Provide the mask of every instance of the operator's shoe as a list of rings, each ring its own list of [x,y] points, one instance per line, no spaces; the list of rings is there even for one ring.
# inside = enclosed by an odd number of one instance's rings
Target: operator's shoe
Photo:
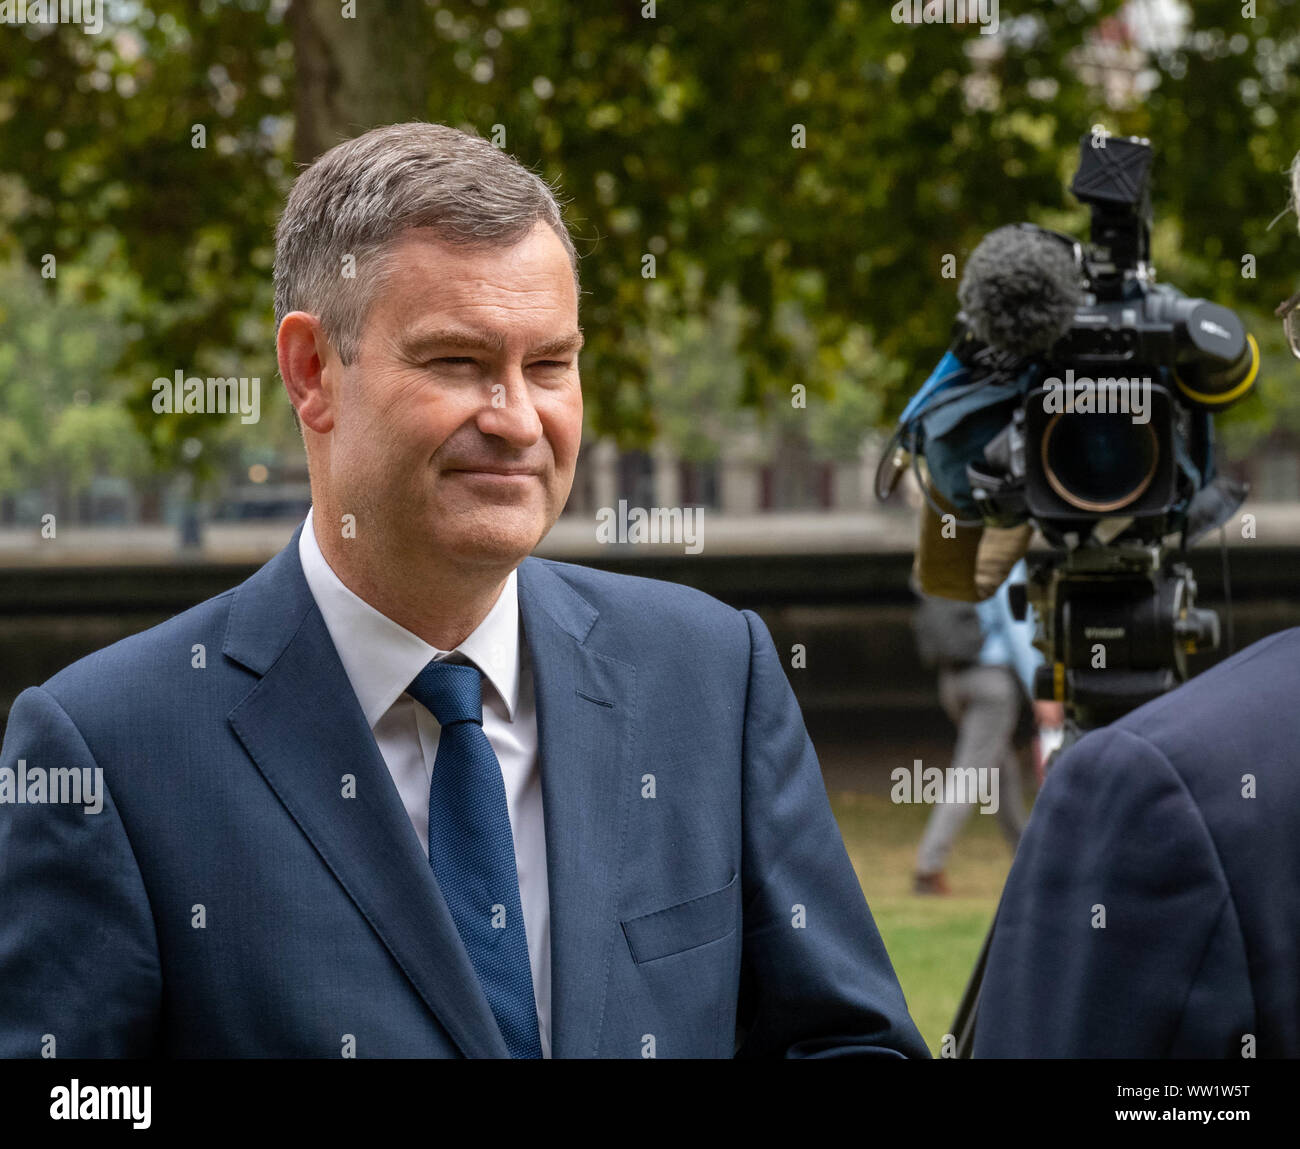
[[[951,895],[952,891],[942,871],[931,874],[916,873],[914,880],[914,893],[918,895],[930,895],[947,896]]]

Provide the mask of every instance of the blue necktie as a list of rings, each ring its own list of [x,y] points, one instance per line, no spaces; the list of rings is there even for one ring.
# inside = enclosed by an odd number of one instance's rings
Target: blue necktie
[[[428,835],[430,864],[512,1058],[542,1058],[542,1054],[510,819],[500,764],[482,727],[481,673],[475,666],[432,660],[406,691],[433,714],[441,728],[430,788]]]

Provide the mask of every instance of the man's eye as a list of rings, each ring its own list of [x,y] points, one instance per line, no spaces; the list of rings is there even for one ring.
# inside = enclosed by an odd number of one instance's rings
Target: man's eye
[[[570,366],[569,361],[538,361],[532,365],[535,366],[553,368],[566,368]]]
[[[431,360],[427,365],[439,364],[444,365],[463,365],[476,363],[474,359],[470,357],[444,357]]]

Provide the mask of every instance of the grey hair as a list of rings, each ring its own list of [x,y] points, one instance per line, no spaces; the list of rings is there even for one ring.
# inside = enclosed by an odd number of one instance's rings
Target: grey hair
[[[315,314],[345,365],[355,360],[368,307],[386,275],[386,255],[400,235],[414,228],[430,229],[440,241],[471,247],[507,247],[523,240],[541,220],[552,228],[566,248],[580,295],[577,254],[552,188],[520,162],[481,137],[442,124],[410,122],[375,128],[322,154],[297,178],[275,232],[274,295],[276,328],[295,309]],[[349,255],[353,258],[350,276],[344,274]]]

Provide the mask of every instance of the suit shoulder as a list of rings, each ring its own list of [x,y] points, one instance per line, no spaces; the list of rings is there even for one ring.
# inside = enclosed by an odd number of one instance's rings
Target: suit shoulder
[[[1300,740],[1300,710],[1293,702],[1300,687],[1300,627],[1264,637],[1169,692],[1081,739],[1072,766],[1095,781],[1110,772],[1128,770],[1135,754],[1153,769],[1171,768],[1199,804],[1223,793],[1238,794],[1243,773],[1251,773],[1275,795],[1286,794],[1288,803],[1300,806],[1300,776],[1291,765],[1294,747]]]
[[[101,697],[120,691],[129,691],[143,679],[155,690],[160,683],[160,668],[174,660],[176,651],[181,650],[189,665],[191,648],[197,643],[204,644],[209,659],[218,652],[224,639],[226,622],[237,586],[214,596],[162,622],[84,656],[51,676],[40,686],[62,702],[70,702],[83,697]]]
[[[1158,697],[1117,720],[1113,726],[1137,734],[1166,751],[1216,744],[1227,733],[1255,724],[1282,733],[1279,724],[1300,725],[1300,711],[1294,705],[1295,692],[1300,685],[1300,626],[1266,636],[1199,674],[1172,691]]]
[[[697,630],[747,635],[748,628],[741,612],[709,594],[696,588],[655,578],[606,571],[573,563],[534,558],[530,560],[541,564],[601,612],[602,620],[620,628],[653,631],[674,624]]]

